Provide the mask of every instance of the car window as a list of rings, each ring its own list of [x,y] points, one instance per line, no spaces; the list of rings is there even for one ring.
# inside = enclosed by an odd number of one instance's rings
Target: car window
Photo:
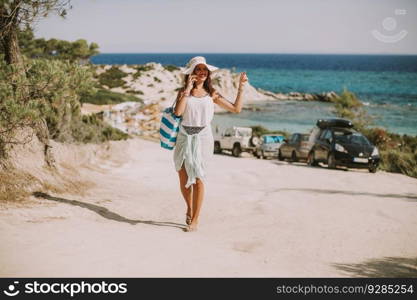
[[[366,145],[370,145],[369,141],[366,137],[359,133],[355,132],[350,132],[346,131],[346,132],[341,131],[339,132],[335,132],[335,136],[336,140],[337,141],[341,143],[352,144]]]
[[[324,138],[325,140],[328,139],[330,140],[331,143],[333,139],[332,135],[332,132],[330,130],[326,130],[326,132]]]
[[[302,136],[301,140],[304,141],[309,141],[309,135],[302,135]]]
[[[263,139],[263,143],[267,144],[272,143],[278,143],[282,142],[282,141],[284,137],[282,136],[264,136]]]
[[[319,137],[320,140],[324,140],[325,138],[325,136],[328,130],[324,130],[324,132],[323,130]]]
[[[250,137],[251,136],[251,132],[248,130],[241,129],[237,129],[236,132],[236,136],[243,137],[248,137],[248,136]]]
[[[297,143],[298,138],[298,134],[296,133],[295,133],[292,138],[291,142],[295,143],[296,141]]]

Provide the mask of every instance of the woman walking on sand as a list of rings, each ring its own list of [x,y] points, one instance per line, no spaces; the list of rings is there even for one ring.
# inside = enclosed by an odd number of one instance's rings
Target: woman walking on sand
[[[185,75],[185,85],[178,93],[174,112],[176,116],[182,116],[182,120],[180,126],[174,153],[174,161],[176,170],[179,174],[180,188],[187,205],[186,221],[187,225],[186,231],[196,231],[200,212],[204,196],[204,183],[206,167],[213,154],[214,142],[212,133],[211,124],[214,114],[214,103],[227,110],[234,113],[240,113],[242,106],[242,93],[245,84],[248,80],[245,72],[241,73],[235,102],[231,103],[219,94],[212,86],[210,77],[212,72],[219,69],[206,63],[206,59],[200,55],[191,59],[183,72]]]

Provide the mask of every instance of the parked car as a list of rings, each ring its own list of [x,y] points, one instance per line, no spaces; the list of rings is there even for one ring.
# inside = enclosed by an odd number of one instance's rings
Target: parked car
[[[252,136],[252,128],[248,127],[240,127],[234,126],[223,130],[225,131],[219,134],[216,130],[214,137],[214,153],[220,153],[224,150],[231,150],[234,157],[239,157],[242,152],[248,152],[254,154],[256,147],[259,142],[259,138]]]
[[[309,140],[310,134],[295,133],[290,136],[289,140],[284,140],[284,143],[280,147],[278,151],[278,159],[282,161],[282,160],[289,159],[293,162],[296,162],[300,160],[307,160],[308,154],[313,144]]]
[[[256,150],[254,154],[257,158],[262,158],[262,159],[270,157],[277,157],[278,153],[278,150],[280,147],[284,142],[285,137],[281,135],[265,134],[260,137],[260,143],[257,145]]]
[[[326,163],[329,168],[336,168],[336,166],[343,166],[351,168],[367,168],[369,172],[376,173],[380,160],[379,152],[376,146],[372,145],[366,137],[354,129],[352,124],[349,120],[339,119],[330,119],[328,120],[317,120],[317,138],[310,152],[309,152],[307,161],[309,165],[315,166],[320,162]]]

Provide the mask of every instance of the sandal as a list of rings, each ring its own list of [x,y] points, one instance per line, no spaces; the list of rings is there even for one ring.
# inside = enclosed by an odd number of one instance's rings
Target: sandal
[[[188,225],[184,230],[186,232],[190,232],[197,231],[197,227],[195,226]]]
[[[187,215],[186,216],[186,224],[189,225],[190,225],[192,220],[191,216]]]

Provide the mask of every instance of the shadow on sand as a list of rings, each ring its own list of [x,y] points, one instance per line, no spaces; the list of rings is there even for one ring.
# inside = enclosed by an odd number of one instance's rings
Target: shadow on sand
[[[355,264],[333,264],[332,266],[339,270],[343,272],[348,276],[355,277],[380,277],[403,278],[417,278],[417,257],[413,258],[389,257],[385,257],[381,259],[373,259],[365,261],[361,263]]]
[[[135,225],[139,223],[143,224],[159,226],[165,226],[174,227],[182,229],[186,229],[186,226],[182,224],[170,222],[163,222],[147,220],[133,220],[126,218],[111,211],[104,207],[93,204],[83,202],[75,200],[70,200],[62,198],[51,196],[45,193],[41,192],[34,192],[33,195],[38,198],[43,198],[49,200],[68,204],[88,209],[94,212],[107,219],[122,222],[128,223],[132,225]]]
[[[270,191],[267,192],[269,193],[273,193],[285,191],[300,191],[305,192],[318,193],[334,195],[343,194],[341,195],[363,196],[370,196],[386,198],[389,198],[408,199],[404,201],[414,202],[417,201],[417,195],[411,194],[383,194],[364,192],[347,191],[339,190],[327,190],[323,189],[303,188],[279,188],[281,189],[277,189]]]

